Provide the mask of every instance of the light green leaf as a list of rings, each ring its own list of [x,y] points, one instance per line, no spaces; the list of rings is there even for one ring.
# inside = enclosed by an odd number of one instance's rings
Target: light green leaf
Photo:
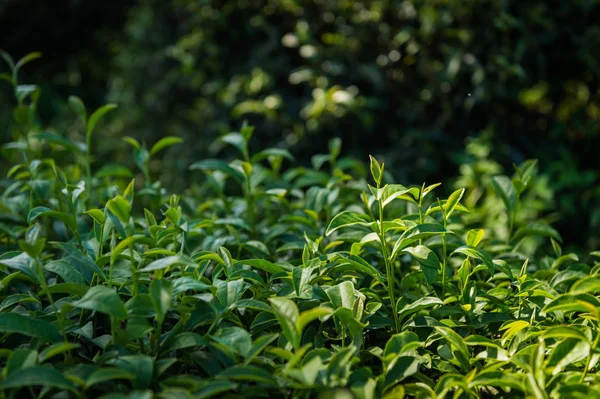
[[[227,327],[221,329],[211,337],[214,341],[222,345],[227,349],[232,351],[240,356],[245,357],[249,354],[252,346],[252,338],[249,332],[239,327]]]
[[[40,353],[38,357],[38,361],[40,364],[56,356],[77,348],[79,348],[79,344],[75,343],[64,342],[60,342],[52,345],[45,349]]]
[[[121,356],[118,358],[109,360],[108,363],[117,367],[129,373],[135,377],[133,384],[134,389],[145,389],[149,387],[152,381],[154,372],[154,362],[150,356],[139,354],[133,355]]]
[[[257,382],[272,385],[277,385],[277,382],[273,374],[256,366],[247,365],[245,366],[234,366],[227,369],[220,373],[216,378],[231,380]]]
[[[391,388],[398,383],[409,377],[414,374],[418,372],[419,360],[412,356],[402,356],[398,358],[393,366],[385,375],[385,378],[383,386],[384,392],[388,391]]]
[[[560,235],[556,230],[547,224],[542,222],[534,222],[518,229],[514,235],[511,241],[516,241],[524,237],[531,236],[536,236],[549,237],[559,242],[562,242]]]
[[[297,332],[300,337],[304,329],[309,323],[318,318],[324,317],[333,313],[333,310],[327,307],[316,307],[309,310],[302,312],[299,317],[297,324]]]
[[[4,381],[0,382],[0,390],[4,391],[9,389],[36,386],[42,386],[51,387],[74,392],[76,388],[74,384],[69,380],[60,372],[56,369],[44,366],[35,366],[18,370],[9,375]]]
[[[136,377],[128,371],[116,368],[100,368],[92,373],[85,381],[85,385],[86,389],[92,386],[100,383],[104,383],[108,381],[119,380],[132,380]]]
[[[56,327],[46,321],[33,319],[27,317],[16,313],[0,313],[0,332],[7,333],[16,333],[26,335],[32,337],[39,338],[45,341],[53,342],[57,342],[62,339],[60,334]]]
[[[268,298],[272,308],[285,336],[295,349],[298,349],[300,345],[300,336],[297,329],[299,314],[298,308],[294,302],[286,298],[280,297]]]
[[[171,302],[173,297],[173,285],[171,281],[166,279],[156,279],[151,282],[149,289],[150,298],[155,311],[156,311],[156,318],[159,323],[163,322],[166,315],[171,306]]]
[[[184,332],[173,337],[166,341],[162,347],[161,345],[161,352],[166,353],[177,350],[190,348],[194,347],[205,346],[209,343],[202,336],[196,333],[192,332]]]
[[[131,211],[131,203],[121,196],[116,196],[116,197],[108,201],[105,207],[113,214],[123,223],[128,223],[130,217]]]
[[[109,112],[117,108],[117,104],[108,104],[101,107],[94,111],[90,117],[87,125],[86,136],[86,142],[89,143],[92,134],[97,124],[101,119],[105,115]]]
[[[88,290],[84,297],[77,301],[72,303],[73,306],[103,313],[110,315],[110,316],[122,319],[127,318],[127,314],[125,306],[117,293],[113,290],[105,286],[94,286]]]
[[[170,146],[181,143],[183,141],[181,138],[172,136],[168,136],[161,139],[156,143],[153,146],[150,151],[151,156],[164,149]]]
[[[345,211],[336,215],[331,221],[326,231],[326,236],[330,235],[335,231],[341,228],[347,227],[355,225],[359,225],[366,226],[370,224],[368,216],[363,214],[356,213],[356,212]]]
[[[226,162],[219,160],[210,159],[196,162],[190,165],[189,169],[192,170],[213,171],[217,170],[222,172],[232,177],[236,180],[241,183],[245,180],[244,174],[232,167]]]
[[[476,246],[480,243],[484,236],[484,230],[482,229],[472,229],[467,232],[466,236],[466,240],[467,246],[474,247],[478,247]]]
[[[82,98],[80,98],[76,96],[72,95],[68,97],[68,102],[71,109],[81,120],[84,124],[85,126],[87,123],[87,113],[85,105],[81,99]]]
[[[484,263],[489,270],[492,275],[494,275],[495,267],[491,256],[482,250],[471,246],[462,246],[454,250],[450,255],[451,256],[458,253],[468,256],[468,257],[477,259]]]
[[[437,274],[441,269],[441,264],[436,254],[431,250],[427,247],[422,245],[417,245],[419,246],[406,248],[403,252],[408,252],[418,261],[421,266],[421,270],[425,276],[426,281],[430,284],[432,284]]]
[[[451,216],[459,202],[462,198],[465,192],[465,188],[463,188],[453,192],[448,198],[448,199],[444,206],[445,210],[446,217],[447,219]]]
[[[373,178],[377,185],[378,186],[380,186],[382,181],[383,176],[383,172],[384,166],[379,164],[378,162],[373,156],[369,155],[370,161],[370,168],[371,174]]]
[[[138,271],[141,272],[148,272],[157,270],[161,270],[175,265],[183,265],[187,266],[196,267],[197,266],[195,262],[185,256],[173,255],[158,259],[152,262],[143,268]]]
[[[442,225],[437,223],[426,223],[414,226],[403,233],[394,245],[391,256],[393,258],[403,249],[415,241],[435,235],[452,233]]]
[[[501,198],[510,214],[514,212],[516,205],[517,198],[511,179],[506,176],[494,176],[491,181],[494,188],[496,192]]]
[[[223,306],[227,307],[232,305],[236,303],[241,297],[245,290],[246,290],[247,286],[243,279],[236,280],[230,281],[217,280],[212,283],[217,287],[217,291],[216,295],[218,300]]]

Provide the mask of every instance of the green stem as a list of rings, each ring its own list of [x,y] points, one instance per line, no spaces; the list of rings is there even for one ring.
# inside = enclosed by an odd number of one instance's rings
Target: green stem
[[[256,219],[256,215],[254,207],[254,199],[251,190],[250,178],[248,176],[246,179],[246,189],[245,191],[247,208],[248,212],[248,220],[251,230],[252,237],[256,237],[255,227]]]
[[[132,294],[134,297],[138,295],[138,282],[137,269],[135,265],[134,259],[133,244],[131,243],[129,244],[130,260],[131,269],[133,280],[133,285]]]
[[[68,342],[67,337],[62,318],[54,301],[49,291],[49,287],[43,271],[43,267],[40,260],[37,256],[34,261],[38,269],[38,273],[40,278],[41,285],[46,294],[48,300],[51,305],[56,316],[57,321],[59,325],[64,342]]]
[[[382,201],[378,201],[379,213],[379,236],[381,244],[384,260],[386,270],[387,286],[388,294],[390,298],[392,312],[394,320],[395,329],[396,333],[400,333],[400,325],[397,312],[394,288],[394,280],[395,282],[393,266],[391,263],[388,253],[387,245],[386,245],[383,215],[383,206],[381,202]]]
[[[586,377],[591,364],[591,361],[595,350],[599,342],[600,336],[600,331],[598,331],[595,339],[590,348],[590,353],[587,359],[585,368],[579,382],[583,383]]]
[[[447,258],[446,235],[442,233],[442,249],[443,253],[442,270],[442,300],[443,302],[445,298],[446,280]],[[444,222],[444,226],[445,228],[445,224]]]

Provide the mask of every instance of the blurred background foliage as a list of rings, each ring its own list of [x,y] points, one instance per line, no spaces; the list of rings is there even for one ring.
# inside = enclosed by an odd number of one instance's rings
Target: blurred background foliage
[[[165,135],[181,136],[187,144],[168,151],[163,168],[153,165],[153,172],[175,188],[186,186],[188,164],[221,151],[213,139],[240,127],[243,120],[257,127],[252,143],[258,148],[277,146],[290,149],[301,163],[309,164],[311,155],[326,151],[328,139],[342,137],[344,152],[364,161],[370,153],[385,161],[387,170],[402,184],[451,180],[470,189],[472,207],[489,187],[489,177],[500,173],[513,174],[513,164],[537,157],[540,171],[531,205],[562,232],[567,242],[598,248],[600,240],[600,4],[595,0],[544,1],[530,2],[504,0],[338,0],[127,0],[109,4],[95,0],[64,0],[60,1],[0,0],[0,46],[17,58],[31,51],[42,51],[45,57],[26,67],[20,80],[40,85],[43,93],[39,106],[40,124],[68,136],[78,136],[81,130],[67,104],[69,94],[81,96],[91,109],[110,101],[119,105],[95,139],[96,156],[104,162],[131,164],[130,148],[117,137],[132,136],[151,145]],[[0,86],[0,135],[3,143],[10,141],[10,86]]]

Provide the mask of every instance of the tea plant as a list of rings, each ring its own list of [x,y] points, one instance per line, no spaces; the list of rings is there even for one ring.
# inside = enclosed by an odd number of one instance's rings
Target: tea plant
[[[514,176],[491,176],[491,186],[481,198],[495,198],[503,210],[489,209],[494,215],[504,215],[505,228],[483,230],[481,217],[466,217],[470,210],[460,202],[471,194],[460,188],[444,199],[436,195],[440,183],[408,187],[393,182],[384,164],[371,157],[369,165],[341,156],[341,141],[330,141],[328,154],[314,155],[311,167],[297,166],[290,152],[273,147],[253,154],[249,147],[254,131],[249,125],[221,137],[218,144],[238,151],[238,160],[204,159],[190,164],[190,186],[184,193],[172,194],[151,176],[150,157],[181,140],[169,136],[148,149],[132,137],[125,140],[134,147],[133,160],[143,174],[143,184],[127,167],[94,163],[90,139],[100,119],[115,106],[103,106],[88,118],[82,101],[73,97],[69,100],[87,135],[83,144],[39,128],[35,122],[35,103],[39,90],[22,88],[17,79],[20,66],[36,57],[31,55],[16,63],[4,55],[13,71],[8,80],[16,87],[15,140],[3,146],[8,162],[20,157],[3,181],[0,205],[0,367],[0,397],[207,398],[211,397],[374,398],[596,397],[600,394],[598,369],[600,306],[600,251],[585,258],[562,252],[560,233],[544,222],[527,218],[522,200],[537,177],[535,160],[516,166]]]

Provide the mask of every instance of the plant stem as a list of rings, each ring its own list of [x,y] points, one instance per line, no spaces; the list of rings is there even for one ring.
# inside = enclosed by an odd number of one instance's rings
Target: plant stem
[[[583,383],[586,377],[591,364],[591,359],[592,361],[593,354],[599,342],[600,336],[600,330],[597,334],[595,339],[590,348],[590,353],[587,359],[585,368],[579,382]]]
[[[443,253],[442,270],[442,301],[444,301],[445,297],[446,278],[447,258],[447,256],[446,235],[442,233],[442,249]],[[444,226],[445,228],[445,224],[444,222]]]
[[[388,294],[390,298],[392,313],[393,313],[395,329],[396,333],[400,333],[400,325],[397,312],[394,288],[394,280],[395,282],[394,274],[393,265],[391,264],[385,239],[385,232],[383,222],[383,207],[382,202],[378,200],[379,214],[379,236],[381,244],[384,260],[386,270],[387,286]]]
[[[68,342],[63,322],[62,318],[54,301],[49,291],[49,287],[46,280],[44,273],[42,264],[39,258],[37,256],[34,260],[37,267],[41,285],[46,294],[47,298],[53,309],[56,315],[56,318],[59,324],[60,329],[64,340],[64,342]]]

